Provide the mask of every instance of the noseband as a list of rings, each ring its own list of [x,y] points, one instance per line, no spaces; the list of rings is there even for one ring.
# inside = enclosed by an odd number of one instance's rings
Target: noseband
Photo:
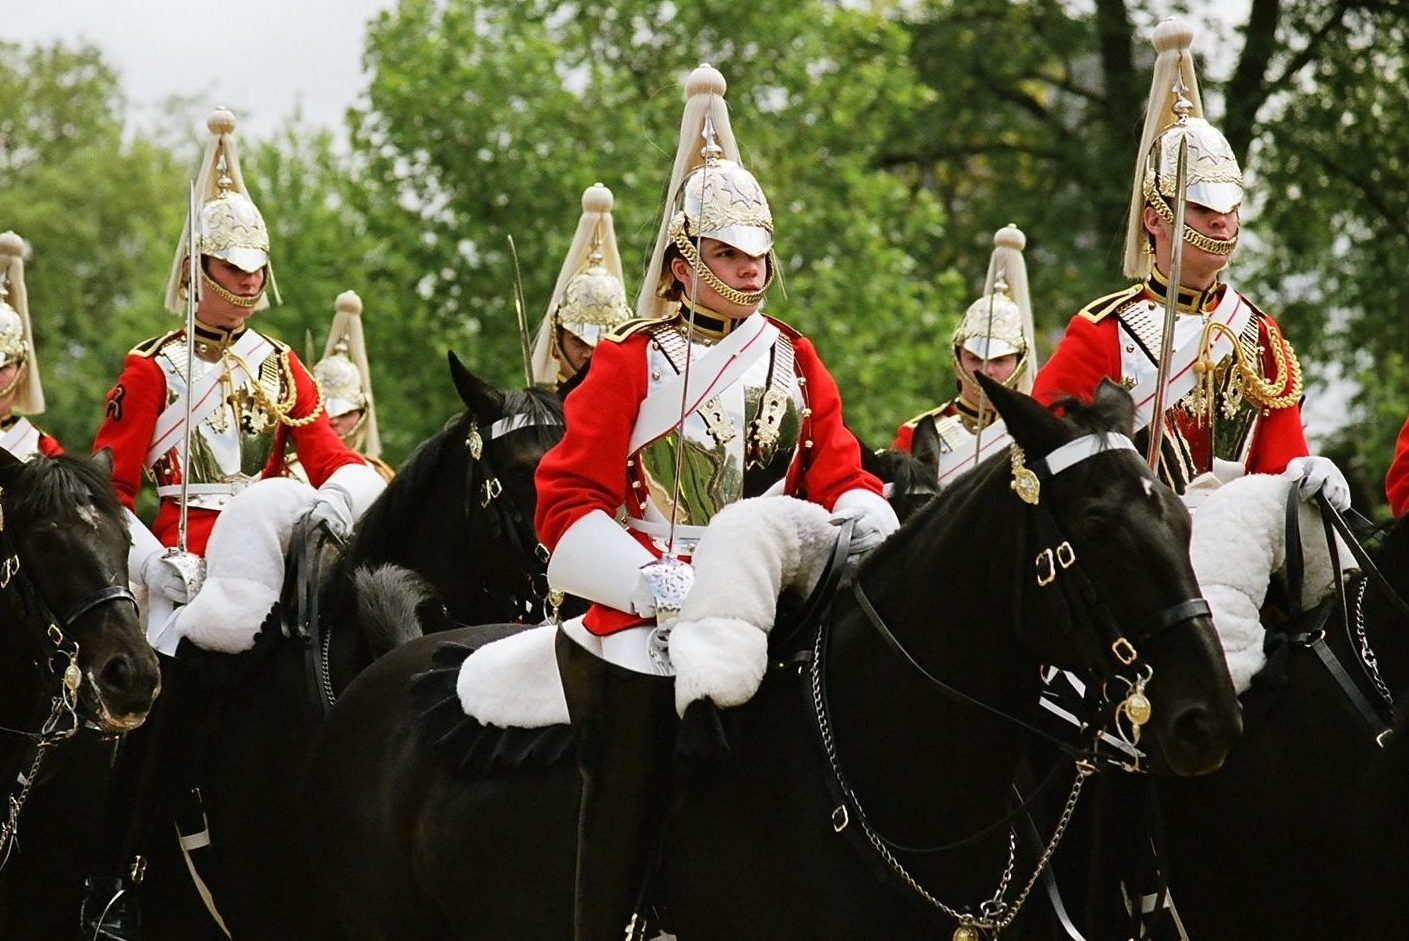
[[[814,716],[831,772],[826,782],[837,802],[830,816],[834,831],[846,837],[864,855],[874,852],[897,881],[933,908],[958,921],[954,941],[974,941],[983,936],[996,937],[1012,923],[1055,852],[1070,821],[1086,778],[1109,761],[1093,747],[1080,750],[1006,711],[975,698],[936,677],[913,656],[887,626],[866,595],[859,580],[852,579],[852,591],[867,620],[895,654],[947,698],[987,712],[1053,744],[1076,761],[1076,775],[1058,821],[1030,876],[1011,901],[1006,900],[1016,862],[1016,836],[1009,827],[1008,861],[995,893],[972,911],[949,906],[926,890],[898,860],[896,852],[936,854],[968,846],[1002,829],[1029,807],[1055,777],[1055,772],[1012,811],[968,837],[940,846],[920,848],[906,846],[879,833],[870,823],[841,769],[827,702],[825,668],[828,618],[818,627],[807,672]],[[1113,450],[1137,450],[1127,436],[1111,434],[1086,434],[1060,447],[1028,467],[1018,445],[1011,445],[1012,490],[1034,510],[1026,529],[1043,548],[1036,552],[1034,580],[1039,591],[1055,585],[1062,596],[1061,630],[1074,633],[1079,619],[1095,621],[1114,663],[1103,663],[1098,672],[1106,684],[1117,680],[1126,690],[1114,707],[1115,733],[1135,750],[1141,727],[1150,717],[1150,704],[1143,691],[1154,671],[1140,662],[1137,646],[1169,628],[1209,614],[1209,605],[1199,596],[1168,606],[1143,620],[1134,630],[1125,633],[1078,561],[1074,549],[1040,495],[1043,483],[1094,456]],[[1024,597],[1026,586],[1026,555],[1032,543],[1020,539],[1017,596]],[[1116,764],[1125,770],[1138,770],[1138,760]],[[1092,722],[1093,740],[1102,733],[1102,724]],[[1135,669],[1132,680],[1121,669]]]
[[[526,583],[521,591],[507,591],[497,586],[484,586],[485,593],[506,611],[508,620],[541,617],[547,592],[545,570],[548,558],[547,548],[536,540],[531,521],[514,501],[503,494],[503,487],[487,451],[486,444],[519,430],[546,427],[562,427],[562,419],[519,413],[492,422],[485,435],[481,433],[478,422],[472,420],[466,433],[465,448],[470,459],[467,466],[465,508],[466,523],[473,522],[478,513],[486,519],[490,534],[506,540]]]

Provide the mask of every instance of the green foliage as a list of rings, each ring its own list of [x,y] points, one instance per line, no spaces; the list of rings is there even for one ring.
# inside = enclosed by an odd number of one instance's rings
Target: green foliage
[[[404,310],[429,341],[462,347],[476,367],[501,383],[521,382],[506,236],[513,235],[519,247],[532,327],[541,317],[576,222],[581,191],[596,180],[610,186],[628,280],[639,278],[654,242],[679,126],[682,78],[701,60],[719,63],[731,84],[732,121],[746,163],[770,192],[786,294],[772,297],[769,310],[812,336],[847,395],[849,418],[866,437],[880,441],[902,420],[946,393],[949,379],[944,337],[961,302],[952,279],[940,279],[931,262],[943,233],[942,216],[930,195],[913,192],[876,161],[890,127],[906,119],[926,97],[908,64],[906,32],[885,15],[813,0],[781,9],[739,5],[723,16],[711,6],[623,0],[593,5],[588,15],[569,2],[404,1],[369,30],[367,62],[373,74],[367,107],[354,114],[354,144],[369,205],[378,207],[368,229],[415,260],[413,269],[424,272]]]

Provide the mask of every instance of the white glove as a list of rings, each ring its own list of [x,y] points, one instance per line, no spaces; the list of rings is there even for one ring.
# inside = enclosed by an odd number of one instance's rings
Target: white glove
[[[1350,508],[1351,503],[1349,486],[1341,471],[1330,459],[1322,456],[1305,456],[1292,459],[1288,464],[1283,476],[1296,482],[1303,500],[1310,500],[1318,493],[1322,493],[1330,505],[1338,511],[1344,512]]]
[[[198,590],[204,578],[204,560],[189,553],[182,555],[168,555],[164,551],[150,554],[142,566],[142,579],[147,586],[149,593],[156,592],[161,594],[176,604],[187,604]]]
[[[340,540],[346,540],[352,531],[354,520],[353,513],[347,496],[341,489],[324,487],[316,492],[314,501],[303,517],[311,524],[323,523],[332,536]]]
[[[868,552],[881,544],[887,537],[898,529],[900,524],[894,511],[884,498],[865,489],[853,489],[842,494],[833,507],[831,520],[835,525],[849,519],[855,520],[849,553],[853,557]]]

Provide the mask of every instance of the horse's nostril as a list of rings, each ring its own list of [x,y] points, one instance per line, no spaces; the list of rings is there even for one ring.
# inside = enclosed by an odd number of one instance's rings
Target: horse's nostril
[[[119,654],[111,657],[104,663],[98,675],[98,681],[104,689],[116,693],[125,693],[133,682],[135,669],[130,657],[125,654]]]

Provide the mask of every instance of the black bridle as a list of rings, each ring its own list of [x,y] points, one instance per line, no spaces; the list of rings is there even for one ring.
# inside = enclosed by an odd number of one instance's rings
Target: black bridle
[[[1203,597],[1185,599],[1149,615],[1130,630],[1123,630],[1100,590],[1085,571],[1049,507],[1039,499],[1042,485],[1058,474],[1100,453],[1135,448],[1125,436],[1085,434],[1026,467],[1020,447],[1012,445],[1013,489],[1032,508],[1019,541],[1018,598],[1024,597],[1029,576],[1041,591],[1056,585],[1062,600],[1058,622],[1063,633],[1073,635],[1083,623],[1094,626],[1108,655],[1092,667],[1103,682],[1097,720],[1086,722],[1091,744],[1077,747],[1004,710],[963,692],[927,670],[892,632],[866,594],[858,578],[851,581],[853,595],[867,622],[900,660],[921,676],[927,685],[950,700],[985,712],[1056,746],[1064,756],[1075,761],[1077,772],[1064,812],[1031,877],[1011,904],[1003,899],[1012,872],[1014,839],[1010,834],[1009,864],[996,894],[975,912],[953,910],[926,891],[900,864],[895,854],[939,854],[970,845],[1000,830],[1024,813],[1055,779],[1060,763],[1029,795],[998,820],[965,837],[939,846],[912,847],[886,837],[872,826],[844,774],[834,742],[826,690],[826,661],[830,618],[819,621],[805,684],[831,772],[826,781],[835,801],[830,822],[867,860],[880,856],[878,869],[934,908],[960,920],[960,930],[998,932],[1011,923],[1060,842],[1086,777],[1101,767],[1113,765],[1124,770],[1139,770],[1139,757],[1133,763],[1112,761],[1096,747],[1107,723],[1114,723],[1113,732],[1134,749],[1149,708],[1143,690],[1153,670],[1139,661],[1139,647],[1169,629],[1211,614]],[[1124,686],[1126,692],[1118,701],[1108,698],[1112,680]],[[1039,545],[1030,574],[1025,561],[1033,545]]]
[[[47,717],[35,731],[0,727],[0,731],[18,736],[29,741],[28,753],[20,758],[16,779],[17,791],[8,796],[5,819],[0,819],[0,867],[6,861],[16,835],[19,817],[48,750],[75,735],[81,724],[78,701],[83,675],[78,663],[79,643],[66,633],[79,619],[94,609],[111,601],[127,600],[137,612],[137,601],[126,585],[108,586],[95,590],[57,615],[32,578],[5,520],[4,488],[0,486],[0,598],[14,597],[13,605],[22,617],[43,626],[43,634],[53,648],[39,659],[46,677],[57,678],[59,688],[52,694],[41,691],[39,703],[47,696],[50,700]]]
[[[537,541],[532,521],[512,498],[507,496],[489,454],[488,443],[522,431],[563,425],[562,419],[552,416],[535,415],[524,412],[505,417],[493,422],[483,434],[476,419],[470,420],[464,443],[468,457],[466,475],[464,511],[467,526],[472,526],[477,519],[483,519],[491,536],[502,540],[507,544],[514,567],[523,577],[523,584],[517,589],[488,584],[482,586],[483,593],[504,613],[507,621],[534,621],[543,618],[548,589],[545,572],[548,559],[547,548]]]

